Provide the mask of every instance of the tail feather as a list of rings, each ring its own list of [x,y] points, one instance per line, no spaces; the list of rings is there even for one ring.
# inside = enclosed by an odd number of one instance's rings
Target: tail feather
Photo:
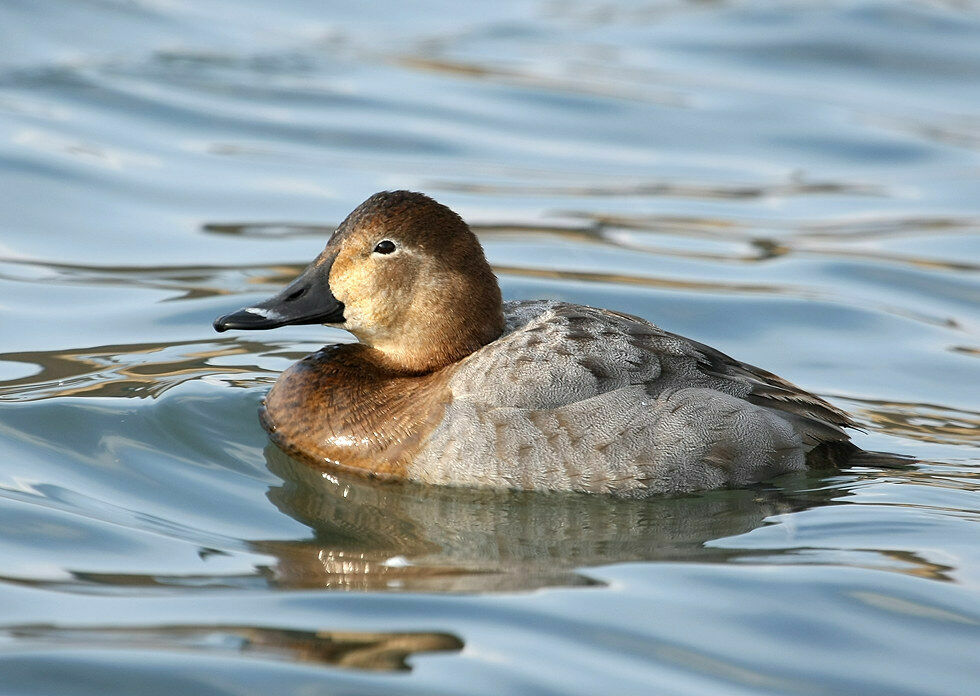
[[[911,456],[888,452],[864,450],[858,448],[849,458],[846,463],[847,466],[861,466],[875,468],[898,469],[905,469],[915,464],[920,461]]]
[[[810,450],[807,454],[807,463],[812,467],[823,467],[842,468],[858,466],[874,468],[897,469],[903,469],[915,464],[918,460],[913,457],[895,453],[864,450],[849,442],[825,442]]]

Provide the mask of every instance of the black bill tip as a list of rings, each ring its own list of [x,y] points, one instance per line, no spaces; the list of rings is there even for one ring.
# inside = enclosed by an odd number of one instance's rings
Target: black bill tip
[[[230,329],[249,330],[267,329],[279,327],[286,323],[275,316],[273,312],[259,308],[245,308],[217,318],[213,323],[213,328],[218,332],[223,332]]]

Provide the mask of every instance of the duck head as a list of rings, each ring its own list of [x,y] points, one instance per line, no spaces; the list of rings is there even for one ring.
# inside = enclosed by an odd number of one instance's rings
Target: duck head
[[[337,229],[320,255],[288,286],[272,298],[216,319],[213,326],[219,332],[231,329],[269,329],[291,324],[327,324],[345,329],[374,351],[379,361],[401,372],[426,373],[457,361],[500,336],[504,325],[500,289],[475,235],[457,214],[423,194],[405,191],[376,193],[355,209]]]

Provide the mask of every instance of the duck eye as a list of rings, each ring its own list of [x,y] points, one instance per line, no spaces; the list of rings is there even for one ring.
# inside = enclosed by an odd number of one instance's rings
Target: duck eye
[[[388,240],[383,240],[377,244],[373,251],[380,254],[390,254],[396,250],[396,245],[392,241]]]

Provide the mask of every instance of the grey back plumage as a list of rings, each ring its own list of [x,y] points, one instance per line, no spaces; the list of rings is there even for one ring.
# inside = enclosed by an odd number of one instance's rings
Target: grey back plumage
[[[575,490],[637,496],[653,492],[676,492],[745,484],[783,472],[804,469],[806,452],[825,442],[847,442],[843,428],[853,425],[847,415],[823,400],[764,370],[739,362],[717,350],[663,330],[642,319],[613,311],[553,302],[537,301],[506,303],[504,335],[460,362],[449,382],[452,398],[444,417],[411,467],[411,477],[432,483],[530,489]]]

